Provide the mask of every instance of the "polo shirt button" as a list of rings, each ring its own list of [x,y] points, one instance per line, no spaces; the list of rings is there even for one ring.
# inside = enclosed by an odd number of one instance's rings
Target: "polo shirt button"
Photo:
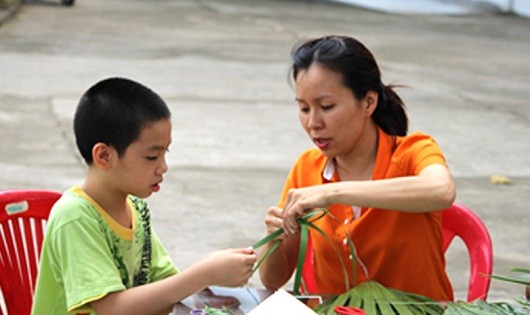
[[[353,256],[351,254],[347,257],[351,260],[353,260]]]
[[[347,220],[346,218],[344,221],[344,224],[348,224],[349,222],[348,218]]]
[[[344,238],[343,240],[343,244],[346,245],[348,244],[348,242],[347,238]]]

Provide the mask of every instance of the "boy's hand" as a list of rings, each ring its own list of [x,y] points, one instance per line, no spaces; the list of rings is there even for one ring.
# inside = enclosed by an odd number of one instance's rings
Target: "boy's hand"
[[[206,263],[211,266],[212,285],[215,285],[229,287],[245,286],[253,273],[252,271],[257,259],[257,256],[251,246],[248,248],[230,249],[218,251],[213,253],[206,258]]]

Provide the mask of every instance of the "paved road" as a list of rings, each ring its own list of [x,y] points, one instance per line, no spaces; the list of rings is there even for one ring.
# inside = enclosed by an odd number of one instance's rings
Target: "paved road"
[[[50,0],[26,2],[18,13],[0,28],[0,188],[44,188],[62,190],[82,181],[85,169],[72,143],[71,118],[78,98],[86,88],[104,77],[120,75],[133,78],[152,87],[166,99],[174,115],[173,145],[169,158],[170,170],[159,194],[149,199],[153,209],[154,224],[176,263],[183,268],[214,249],[249,245],[261,237],[264,231],[262,220],[266,208],[276,203],[288,169],[300,151],[310,145],[298,124],[292,92],[286,80],[290,47],[302,36],[330,33],[349,33],[364,41],[379,59],[385,81],[409,85],[400,92],[407,103],[413,130],[422,130],[436,137],[446,154],[458,184],[458,201],[474,209],[490,229],[495,249],[495,273],[507,273],[511,267],[529,267],[530,261],[530,140],[530,20],[506,15],[481,15],[456,17],[390,15],[320,1],[190,0],[171,1],[151,0],[78,1],[71,9]],[[449,252],[449,271],[460,299],[466,290],[467,262],[463,245],[457,242]],[[522,287],[493,281],[490,296],[492,300],[507,300],[522,294]],[[512,185],[493,185],[489,180],[490,175],[503,175],[512,178]],[[259,280],[253,277],[251,285],[259,287]]]

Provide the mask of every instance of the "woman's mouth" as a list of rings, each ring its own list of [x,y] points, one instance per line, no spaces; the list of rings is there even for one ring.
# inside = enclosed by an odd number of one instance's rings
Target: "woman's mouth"
[[[314,138],[313,141],[318,148],[322,150],[326,149],[330,144],[331,143],[331,139],[329,138]]]
[[[152,191],[156,193],[157,192],[160,190],[160,184],[158,183],[151,186],[152,187]]]

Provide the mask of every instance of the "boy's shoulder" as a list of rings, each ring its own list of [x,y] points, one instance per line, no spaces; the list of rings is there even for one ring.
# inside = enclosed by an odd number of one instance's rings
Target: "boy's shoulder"
[[[104,210],[89,196],[85,193],[81,187],[77,186],[73,186],[73,187],[65,191],[59,200],[55,204],[50,215],[50,222],[60,222],[65,223],[77,220],[93,219],[99,221],[103,219],[104,215],[102,216]],[[149,216],[149,208],[146,200],[129,194],[128,198],[134,211],[140,215],[144,219]]]
[[[81,216],[85,216],[91,212],[90,210],[93,206],[90,201],[83,197],[83,193],[81,187],[75,186],[65,191],[59,199],[54,205],[51,212],[49,220],[51,222],[59,220],[64,222],[76,219]]]

